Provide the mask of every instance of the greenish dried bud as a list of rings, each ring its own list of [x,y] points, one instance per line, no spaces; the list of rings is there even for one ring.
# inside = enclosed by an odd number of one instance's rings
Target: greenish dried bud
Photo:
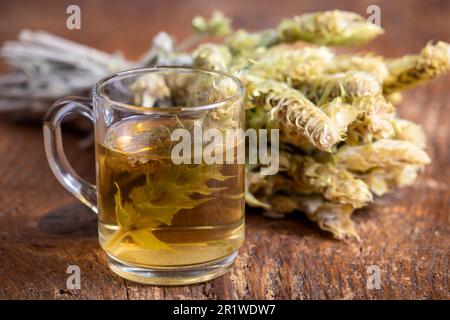
[[[163,77],[155,73],[149,73],[141,77],[133,83],[132,83],[129,88],[134,94],[134,98],[133,103],[138,106],[149,107],[153,107],[157,101],[171,97],[171,93],[170,89],[167,85]]]
[[[304,93],[306,97],[307,97],[319,106],[329,102],[337,97],[341,97],[350,102],[355,98],[367,96],[375,96],[381,93],[382,90],[380,82],[373,76],[365,72],[349,71],[349,72],[333,74],[325,74],[306,80],[304,83],[294,86]]]
[[[280,40],[284,42],[292,42],[300,40],[323,45],[334,45],[351,46],[364,44],[384,32],[383,29],[376,25],[368,22],[361,16],[355,13],[335,10],[333,11],[317,12],[305,14],[291,19],[286,19],[282,21],[278,28]]]
[[[364,181],[351,177],[351,173],[344,174],[346,178],[336,184],[336,179],[331,172],[344,172],[346,171],[335,168],[330,171],[331,164],[319,164],[309,157],[295,156],[287,152],[282,152],[279,157],[283,166],[282,171],[273,176],[262,176],[257,172],[247,167],[246,179],[247,187],[246,201],[249,206],[262,207],[266,216],[278,218],[295,211],[305,212],[309,218],[317,223],[321,229],[331,232],[336,238],[341,239],[348,237],[358,237],[350,217],[355,208],[353,204],[363,205],[373,199]],[[351,202],[352,204],[328,201],[321,195],[322,191],[327,191],[323,194],[338,201]],[[295,178],[300,179],[302,183],[298,183]],[[308,184],[306,188],[301,185]]]
[[[367,185],[362,181],[346,170],[338,168],[332,163],[318,163],[312,157],[293,155],[291,163],[291,167],[287,174],[295,181],[295,190],[304,193],[320,193],[326,200],[337,203],[350,205],[355,208],[360,208],[373,200]]]
[[[287,210],[297,210],[306,213],[309,219],[317,223],[321,229],[332,233],[335,238],[340,239],[351,237],[359,239],[353,222],[351,219],[351,215],[355,209],[349,205],[330,202],[325,201],[320,195],[314,194],[309,195],[290,195],[289,200],[284,197],[272,197],[270,200],[271,206],[271,210],[274,211],[281,208],[287,211],[282,213],[291,213]],[[281,201],[285,202],[281,205],[277,204]]]
[[[231,62],[232,58],[231,54],[229,50],[226,46],[218,44],[207,43],[199,46],[193,53],[193,60],[195,66],[207,68],[219,71],[228,71],[229,66]]]
[[[359,237],[353,222],[351,219],[351,215],[355,209],[352,206],[335,203],[323,202],[322,204],[317,206],[314,211],[306,212],[309,219],[316,222],[321,229],[332,233],[334,237],[340,240],[350,237],[359,239]]]
[[[350,104],[344,103],[339,96],[329,103],[321,106],[321,109],[335,122],[337,126],[341,127],[343,132],[347,132],[348,126],[356,120],[361,111],[356,108]]]
[[[366,183],[374,194],[378,196],[382,196],[393,189],[399,187],[405,187],[410,185],[414,182],[417,177],[418,172],[421,170],[422,166],[409,165],[401,166],[382,168],[375,168],[360,176]]]
[[[414,144],[423,149],[425,149],[426,145],[426,136],[423,128],[419,125],[407,120],[403,119],[398,119],[398,118],[394,120],[395,139],[406,141],[408,141]]]
[[[426,152],[416,145],[410,142],[406,141],[386,139],[382,139],[370,144],[355,146],[344,145],[343,147],[339,148],[336,154],[336,162],[338,166],[351,170],[364,172],[377,167],[385,168],[387,167],[409,165],[422,165],[430,163],[431,161]]]
[[[193,19],[192,24],[194,31],[200,34],[205,34],[215,36],[225,36],[231,33],[231,19],[225,16],[219,11],[215,11],[212,16],[210,20],[206,20],[204,17],[198,16]]]
[[[383,57],[377,56],[370,54],[363,55],[346,55],[338,56],[334,59],[332,63],[328,65],[324,72],[329,73],[337,73],[351,71],[360,71],[368,73],[374,76],[381,84],[388,76],[388,70],[385,62]]]
[[[297,211],[305,212],[309,218],[317,223],[321,229],[331,232],[336,238],[341,239],[348,236],[358,237],[350,217],[355,208],[351,205],[326,201],[320,194],[302,194],[303,190],[293,184],[293,179],[286,176],[280,173],[274,176],[262,176],[258,173],[254,172],[247,167],[246,180],[247,185],[246,200],[247,205],[254,207],[259,207],[264,209],[264,215],[274,218],[280,218],[287,214]],[[365,193],[371,197],[370,192]]]
[[[267,203],[260,200],[251,192],[250,191],[246,185],[245,192],[245,200],[247,205],[251,207],[258,208],[270,209],[270,204]]]
[[[262,109],[266,115],[267,123],[267,127],[280,129],[280,136],[283,141],[295,144],[299,137],[306,138],[316,147],[321,150],[327,151],[331,151],[331,147],[343,139],[344,133],[341,128],[320,109],[318,108],[300,92],[283,83],[271,80],[264,80],[249,76],[247,80],[247,107],[252,108],[257,107]]]
[[[235,55],[249,55],[254,54],[256,50],[260,49],[264,50],[264,48],[268,47],[276,43],[278,39],[276,31],[271,29],[265,30],[255,33],[250,33],[242,29],[240,29],[229,36],[225,41],[225,43]]]
[[[399,104],[402,100],[402,94],[399,92],[391,92],[393,93],[385,94],[385,97],[386,101],[390,102],[391,104],[395,105]]]
[[[354,99],[352,105],[359,113],[357,120],[349,126],[347,143],[352,144],[371,143],[375,139],[379,139],[392,138],[394,135],[394,129],[393,124],[395,116],[395,109],[393,105],[385,100],[381,94],[374,96],[367,96]]]
[[[250,33],[242,29],[240,29],[233,33],[226,39],[226,43],[230,48],[233,52],[238,53],[251,51],[258,47],[260,43],[260,35],[256,33]]]
[[[270,205],[270,209],[263,213],[265,216],[273,218],[283,218],[285,215],[293,212],[299,210],[299,205],[294,197],[287,195],[276,194],[269,197],[269,201]]]
[[[334,56],[332,51],[325,47],[307,47],[301,48],[293,47],[289,47],[285,45],[279,45],[268,50],[250,67],[249,72],[250,73],[263,78],[286,82],[289,84],[299,84],[303,83],[309,79],[320,75],[323,71],[326,65],[332,63]]]
[[[252,166],[248,165],[246,168],[246,202],[249,206],[256,207],[261,207],[266,209],[270,209],[270,197],[275,194],[293,191],[293,187],[294,182],[279,172],[277,175],[265,176],[261,175],[258,166]]]
[[[450,44],[440,41],[435,44],[429,43],[422,50],[419,55],[408,55],[388,62],[389,77],[384,81],[383,86],[385,94],[389,94],[401,90],[418,85],[440,75],[442,75],[448,72],[450,68]]]
[[[305,212],[309,219],[317,223],[321,229],[331,233],[338,239],[343,239],[347,237],[353,237],[358,238],[354,225],[350,218],[352,213],[355,209],[350,205],[328,202],[323,199],[319,194],[297,194],[292,190],[286,192],[286,195],[282,194],[264,194],[264,203],[252,196],[257,202],[248,201],[246,196],[246,203],[251,206],[264,207],[264,215],[273,218],[281,218],[290,213],[297,211]],[[259,206],[260,202],[263,206]]]

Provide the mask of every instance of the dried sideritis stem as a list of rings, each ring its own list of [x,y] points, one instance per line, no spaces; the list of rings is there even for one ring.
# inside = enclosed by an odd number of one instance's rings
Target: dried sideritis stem
[[[259,77],[286,82],[292,85],[303,83],[309,79],[322,74],[326,66],[333,62],[334,56],[332,51],[325,47],[316,47],[294,48],[281,45],[272,48],[266,52],[250,67],[248,72]]]
[[[271,80],[263,80],[252,77],[248,79],[247,88],[247,98],[250,108],[255,107],[263,110],[264,118],[267,122],[267,126],[280,129],[281,137],[284,141],[295,144],[299,137],[307,138],[314,146],[321,150],[330,151],[332,146],[343,139],[343,135],[342,128],[338,125],[320,109],[318,108],[300,92],[283,83]]]
[[[416,145],[410,142],[406,141],[387,139],[382,139],[370,144],[355,146],[346,145],[338,149],[336,156],[336,161],[338,166],[351,170],[364,172],[377,167],[385,168],[390,166],[411,165],[422,165],[429,164],[431,161],[426,152]]]
[[[329,102],[337,97],[341,97],[345,99],[345,101],[351,102],[356,98],[367,96],[374,96],[380,94],[382,90],[380,82],[374,77],[366,72],[353,71],[349,71],[344,73],[330,74],[324,74],[308,79],[309,80],[294,86],[299,90],[303,92],[308,98],[319,106]]]
[[[286,173],[292,178],[295,183],[295,188],[298,192],[307,193],[319,193],[327,200],[333,202],[350,205],[354,208],[360,208],[372,201],[372,195],[365,183],[344,169],[336,167],[333,163],[321,163],[317,162],[311,157],[295,155],[291,157],[291,166]]]
[[[421,170],[422,166],[418,165],[402,165],[400,166],[392,166],[384,168],[375,168],[364,173],[359,176],[369,187],[371,191],[377,196],[381,196],[385,194],[395,188],[400,187],[405,187],[410,185],[414,182],[417,177],[418,172]]]
[[[283,20],[278,28],[280,39],[284,42],[292,42],[300,40],[323,45],[335,45],[350,46],[363,44],[371,40],[384,32],[383,29],[374,24],[370,23],[364,18],[356,13],[335,10],[331,11],[309,13],[289,19]]]
[[[229,50],[226,46],[217,44],[206,43],[199,46],[193,53],[193,62],[195,66],[202,67],[214,70],[223,71],[228,71],[232,58],[231,54]]]
[[[380,94],[373,96],[367,96],[355,98],[352,103],[353,108],[358,111],[358,118],[349,126],[347,142],[349,144],[371,143],[375,139],[392,138],[394,135],[394,127],[395,109],[393,105],[385,100],[385,98]]]
[[[422,50],[419,55],[408,55],[388,62],[389,77],[383,82],[383,89],[385,94],[390,94],[394,92],[418,85],[448,72],[450,68],[450,44],[440,41],[435,44],[429,43]]]
[[[370,54],[356,55],[342,55],[335,57],[331,63],[327,65],[324,71],[326,73],[338,73],[350,71],[360,71],[368,73],[374,76],[381,84],[388,76],[388,70],[385,61],[383,57],[374,55],[369,53]]]

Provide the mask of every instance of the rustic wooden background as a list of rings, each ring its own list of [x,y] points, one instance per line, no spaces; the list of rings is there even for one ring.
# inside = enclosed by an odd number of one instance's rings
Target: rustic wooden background
[[[449,299],[449,218],[449,138],[450,117],[449,76],[408,92],[399,109],[401,116],[423,124],[429,139],[428,151],[434,162],[413,186],[378,199],[373,205],[354,215],[362,241],[340,242],[332,239],[300,215],[287,220],[270,220],[253,213],[247,213],[247,237],[234,269],[229,274],[208,283],[182,287],[156,287],[139,285],[123,280],[108,270],[104,255],[97,242],[96,218],[59,185],[49,170],[43,151],[41,128],[37,125],[12,124],[2,117],[0,121],[0,298],[9,299],[260,299]],[[252,29],[274,26],[281,18],[306,11],[337,8],[352,10],[365,15],[368,4],[378,4],[382,11],[381,23],[388,33],[365,48],[390,57],[417,51],[430,39],[450,41],[450,0],[324,1],[189,1],[185,0],[169,1],[26,1],[0,1],[0,41],[14,39],[22,28],[43,29],[107,51],[121,50],[131,58],[137,58],[145,51],[156,32],[164,30],[181,38],[188,35],[191,18],[196,14],[208,14],[214,9],[220,9],[234,18],[235,25]],[[67,152],[75,168],[84,176],[93,177],[93,155],[75,147],[81,136],[68,132],[66,136]],[[79,3],[82,13],[82,30],[70,31],[65,28],[66,6]],[[80,266],[82,279],[81,290],[71,291],[66,288],[66,267],[72,264]],[[367,269],[372,264],[381,268],[381,290],[371,290],[366,287]]]

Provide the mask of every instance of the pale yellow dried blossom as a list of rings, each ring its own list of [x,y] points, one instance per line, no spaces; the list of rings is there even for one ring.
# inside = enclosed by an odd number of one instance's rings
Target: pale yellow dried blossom
[[[320,228],[333,234],[334,238],[341,239],[349,237],[358,238],[358,234],[350,217],[355,208],[349,205],[325,201],[322,196],[318,194],[297,194],[294,189],[290,190],[286,187],[283,193],[271,193],[267,192],[259,195],[257,200],[255,196],[251,195],[251,199],[256,199],[256,202],[247,200],[248,193],[246,196],[246,201],[249,206],[263,207],[265,216],[276,218],[282,218],[286,215],[298,211],[305,213],[310,219],[318,224]],[[271,177],[261,178],[265,180]],[[263,198],[263,202],[258,199]],[[278,179],[271,179],[272,181]],[[284,181],[290,181],[285,179]]]
[[[281,46],[277,46],[270,49],[261,56],[249,69],[249,73],[262,78],[270,79],[287,82],[289,84],[303,83],[309,79],[323,73],[325,66],[333,61],[334,55],[332,51],[325,47],[308,47],[302,48]]]
[[[426,152],[416,145],[410,142],[406,141],[387,139],[382,139],[372,143],[355,146],[345,145],[338,149],[336,156],[336,162],[338,166],[351,170],[364,172],[377,167],[383,168],[395,166],[410,165],[422,165],[430,163],[431,161]]]
[[[411,142],[423,149],[426,147],[426,138],[425,133],[420,125],[414,123],[408,120],[398,118],[393,121],[395,132],[395,139],[407,141]]]
[[[383,86],[384,92],[388,94],[414,86],[418,85],[440,75],[442,75],[448,72],[450,68],[450,44],[440,41],[435,44],[429,43],[422,50],[419,55],[409,55],[389,61],[388,62],[389,77],[384,81]]]
[[[280,172],[278,174],[269,176],[261,175],[259,166],[251,167],[253,166],[246,166],[246,204],[253,207],[261,207],[267,209],[271,208],[270,197],[276,194],[288,194],[294,191],[293,186],[294,182]]]
[[[306,138],[316,147],[321,150],[330,151],[332,146],[343,139],[343,135],[342,128],[336,125],[332,119],[325,114],[322,110],[318,108],[300,92],[283,83],[271,80],[263,80],[252,77],[247,77],[247,104],[252,108],[261,108],[267,123],[267,127],[280,129],[280,136],[282,140],[291,143],[295,143],[297,135]]]
[[[318,163],[312,157],[293,155],[291,162],[291,167],[287,174],[295,181],[295,190],[304,193],[320,193],[326,200],[342,204],[348,204],[355,208],[359,208],[372,201],[372,195],[365,183],[346,170],[337,167],[332,163]]]
[[[373,76],[365,72],[349,71],[349,72],[333,74],[324,74],[320,76],[309,79],[302,83],[295,86],[298,89],[304,93],[306,97],[313,101],[319,106],[329,102],[337,97],[341,97],[350,102],[355,98],[367,96],[374,96],[380,94],[382,90],[380,82]]]
[[[332,233],[334,237],[341,240],[350,237],[360,239],[354,224],[351,219],[351,215],[355,209],[351,206],[343,204],[325,202],[312,211],[306,213],[309,219],[318,223],[319,227],[324,230]]]
[[[351,214],[356,210],[352,206],[338,203],[329,202],[323,199],[320,195],[316,194],[306,195],[290,194],[289,196],[283,195],[276,195],[269,197],[270,209],[267,211],[266,216],[278,218],[295,211],[300,211],[305,213],[309,219],[317,223],[321,229],[332,233],[335,238],[342,239],[351,237],[359,239],[354,223],[351,219]]]
[[[329,103],[322,105],[321,108],[336,124],[337,126],[341,127],[343,132],[347,132],[347,129],[350,124],[354,122],[361,113],[359,109],[354,107],[352,104],[346,103],[342,101],[342,98],[338,97],[333,100]]]
[[[290,19],[286,19],[281,22],[278,28],[280,39],[284,42],[292,42],[300,40],[323,45],[339,45],[348,46],[359,45],[367,42],[379,35],[383,33],[383,29],[376,25],[368,22],[366,19],[355,13],[335,10],[333,11],[317,12],[304,14]]]
[[[403,98],[401,93],[399,92],[390,92],[392,93],[384,94],[386,101],[390,102],[391,104],[395,105],[399,104],[402,100]]]
[[[231,33],[232,29],[231,28],[231,19],[225,16],[219,11],[215,11],[210,19],[208,20],[201,16],[196,16],[192,21],[192,26],[195,32],[200,34],[204,34],[216,36],[225,36]]]
[[[288,214],[299,210],[299,206],[296,200],[292,195],[274,194],[269,197],[268,201],[270,204],[269,209],[264,212],[263,214],[268,217],[273,218],[284,218],[286,214]]]
[[[352,107],[359,112],[358,118],[349,126],[347,142],[349,144],[354,144],[369,143],[376,139],[392,138],[394,135],[394,127],[395,109],[393,105],[385,100],[381,94],[373,96],[366,96],[353,99]]]
[[[240,54],[246,52],[251,52],[256,48],[260,46],[260,35],[256,33],[250,33],[245,30],[239,29],[231,35],[225,40],[226,45],[231,49],[234,54]]]
[[[422,166],[414,165],[406,165],[402,166],[397,166],[382,168],[375,168],[361,175],[361,179],[364,180],[374,194],[378,196],[382,196],[393,189],[399,187],[405,187],[410,185],[414,182],[417,177],[418,172],[421,170]]]
[[[253,194],[246,189],[245,194],[245,200],[247,205],[251,207],[258,208],[262,208],[268,210],[270,209],[270,205],[257,199]]]
[[[331,171],[345,172],[345,170],[334,169],[330,170],[330,164],[319,164],[309,157],[295,156],[287,152],[281,152],[280,158],[283,165],[282,170],[275,176],[263,176],[247,167],[247,188],[246,201],[249,206],[264,208],[264,214],[269,217],[280,218],[287,214],[297,211],[305,212],[309,218],[317,223],[321,229],[331,232],[336,238],[341,239],[348,237],[358,237],[350,216],[355,209],[354,204],[362,205],[372,200],[372,196],[364,182],[347,174],[343,174],[344,178],[339,179],[338,184]],[[331,201],[324,199],[324,194],[328,197],[338,201]],[[321,190],[327,190],[321,196]],[[349,201],[353,204],[345,204]],[[314,193],[314,189],[319,193]]]
[[[321,228],[332,233],[336,238],[341,239],[348,237],[358,237],[350,216],[354,210],[354,206],[326,201],[320,194],[301,194],[302,190],[293,186],[292,179],[280,173],[274,176],[261,176],[259,173],[253,172],[247,168],[247,181],[247,185],[246,201],[247,205],[254,207],[260,207],[264,209],[264,215],[274,218],[281,218],[285,215],[297,211],[305,212],[309,218],[318,223]]]
[[[138,106],[149,107],[153,107],[158,100],[170,97],[171,96],[171,92],[164,79],[161,75],[154,73],[149,73],[140,77],[134,82],[129,86],[130,90],[134,93],[134,98],[133,103]]]
[[[247,56],[250,58],[255,58],[254,54],[258,54],[259,51],[263,52],[265,48],[277,43],[278,43],[278,38],[277,34],[275,30],[265,30],[255,33],[250,33],[242,29],[240,29],[229,36],[225,39],[225,43],[230,49],[235,56],[244,55],[242,56]]]
[[[281,198],[274,197],[270,202],[272,206],[272,211],[282,208],[286,210],[293,209],[294,203],[296,206],[296,210],[306,213],[309,219],[317,223],[321,229],[332,233],[334,237],[338,239],[353,238],[359,239],[359,237],[353,222],[351,219],[351,214],[356,210],[352,206],[344,204],[329,202],[325,200],[319,195],[312,194],[314,195],[294,195],[290,197],[291,201],[282,203],[282,205],[275,203],[277,201],[285,201],[285,197]]]
[[[338,56],[334,59],[332,63],[328,64],[323,72],[330,73],[337,73],[351,71],[360,71],[368,73],[375,77],[379,82],[383,82],[387,77],[389,73],[385,62],[383,57],[370,54],[363,55],[344,55]]]
[[[206,43],[199,46],[193,53],[193,62],[195,66],[202,67],[214,70],[221,71],[228,71],[228,69],[232,59],[231,53],[227,47],[223,45],[210,43]]]

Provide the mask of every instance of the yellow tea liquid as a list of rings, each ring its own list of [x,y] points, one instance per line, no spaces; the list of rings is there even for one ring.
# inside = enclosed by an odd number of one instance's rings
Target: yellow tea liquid
[[[170,156],[170,150],[175,142],[170,142],[170,131],[180,125],[173,119],[147,119],[143,118],[122,121],[108,129],[102,143],[96,142],[96,153],[98,166],[97,175],[99,221],[99,235],[101,245],[109,255],[125,264],[146,268],[169,268],[186,267],[215,261],[231,254],[242,245],[244,237],[244,164],[174,164]]]

